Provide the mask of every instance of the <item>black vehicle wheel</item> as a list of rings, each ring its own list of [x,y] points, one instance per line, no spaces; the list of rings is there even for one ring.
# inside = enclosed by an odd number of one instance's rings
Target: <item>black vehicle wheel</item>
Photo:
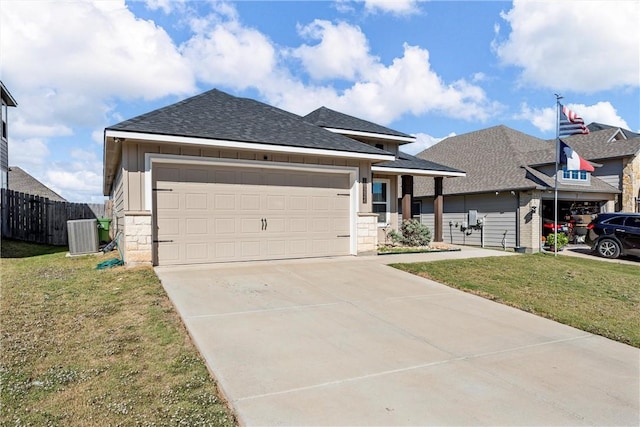
[[[619,244],[615,240],[609,239],[603,239],[599,241],[597,247],[597,251],[600,256],[607,258],[614,259],[619,257],[621,250]]]

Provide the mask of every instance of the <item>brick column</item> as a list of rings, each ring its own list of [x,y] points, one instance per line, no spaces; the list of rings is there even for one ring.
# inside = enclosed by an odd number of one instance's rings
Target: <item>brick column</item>
[[[152,264],[152,224],[150,211],[126,211],[124,214],[124,241],[119,243],[123,252],[124,260],[127,266],[144,265],[148,265]]]

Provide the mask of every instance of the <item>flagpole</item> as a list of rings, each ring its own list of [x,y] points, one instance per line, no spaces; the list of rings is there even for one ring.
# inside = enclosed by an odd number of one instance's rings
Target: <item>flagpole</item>
[[[557,233],[558,223],[558,180],[559,152],[560,130],[560,101],[563,97],[558,94],[555,94],[556,98],[556,126],[555,159],[555,174],[554,197],[554,228],[553,226],[554,234],[554,256],[557,256],[558,244],[557,245],[558,239]]]

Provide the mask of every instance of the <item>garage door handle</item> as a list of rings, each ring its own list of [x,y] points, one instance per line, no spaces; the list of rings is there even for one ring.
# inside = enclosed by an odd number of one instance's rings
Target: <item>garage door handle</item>
[[[267,230],[268,224],[267,220],[266,218],[262,218],[261,221],[262,226],[261,230],[263,231]]]

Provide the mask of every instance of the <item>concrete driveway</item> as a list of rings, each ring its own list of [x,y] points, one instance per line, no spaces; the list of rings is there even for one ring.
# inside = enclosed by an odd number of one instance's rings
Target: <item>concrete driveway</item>
[[[501,252],[478,249],[454,253],[226,264],[197,267],[156,268],[158,275],[242,425],[350,425],[638,425],[640,421],[640,350],[523,312],[388,267],[384,263],[436,258],[505,255]]]

